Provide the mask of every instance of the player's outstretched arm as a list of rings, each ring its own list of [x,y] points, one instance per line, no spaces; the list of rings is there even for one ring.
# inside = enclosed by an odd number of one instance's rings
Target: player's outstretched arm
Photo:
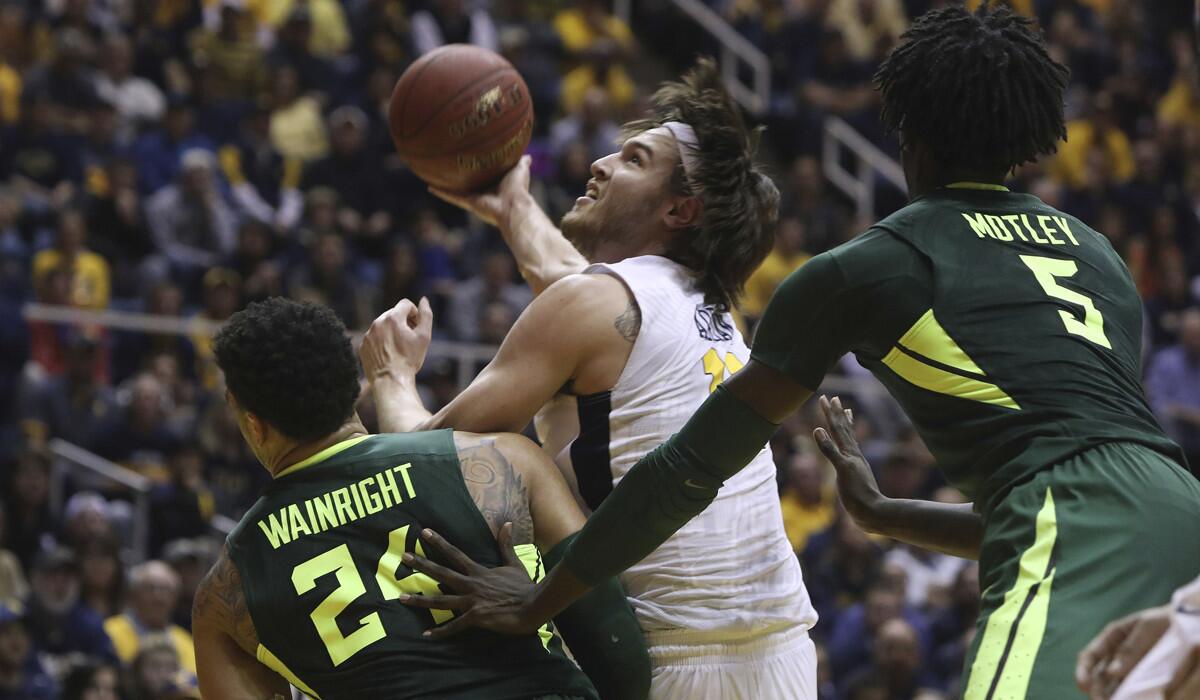
[[[859,526],[868,532],[885,536],[924,548],[970,559],[978,559],[983,533],[983,521],[970,504],[946,504],[929,501],[888,498],[880,492],[870,467],[860,450],[853,432],[852,417],[848,409],[844,409],[838,396],[830,400],[822,395],[820,402],[828,428],[818,428],[814,433],[818,446],[835,467],[839,492],[847,511]]]
[[[204,697],[238,700],[281,700],[291,697],[289,685],[283,678],[259,662],[256,657],[258,638],[246,607],[239,574],[224,548],[218,561],[197,589],[193,606],[193,633],[200,690]]]
[[[502,180],[494,191],[469,195],[457,194],[433,188],[431,192],[440,198],[470,212],[489,224],[498,227],[517,262],[521,275],[530,285],[535,295],[539,294],[559,279],[583,271],[589,263],[562,234],[537,203],[529,191],[531,157],[524,155]]]
[[[417,305],[405,298],[374,320],[364,336],[358,352],[365,377],[370,384],[376,407],[380,431],[386,433],[410,432],[423,429],[431,416],[423,404],[416,383],[416,376],[423,364],[432,335],[432,312],[428,299],[422,298]]]
[[[610,389],[626,362],[633,340],[622,321],[635,306],[622,282],[606,274],[583,274],[567,276],[534,300],[520,315],[490,364],[453,401],[428,420],[419,424],[420,429],[452,427],[459,430],[482,433],[523,431],[539,409],[570,383],[579,394]],[[399,363],[394,373],[403,376],[403,381],[373,379],[382,430],[395,430],[381,402],[389,403],[415,380],[415,368]],[[384,328],[399,334],[413,334],[407,325],[392,324]]]

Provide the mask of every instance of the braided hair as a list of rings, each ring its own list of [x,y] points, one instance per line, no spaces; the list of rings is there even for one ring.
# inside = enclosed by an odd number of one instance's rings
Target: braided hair
[[[876,72],[874,81],[883,98],[881,121],[889,132],[899,130],[906,139],[922,141],[944,167],[1008,171],[1043,154],[1052,154],[1066,134],[1063,112],[1063,95],[1070,71],[1049,56],[1044,41],[1028,19],[1003,6],[991,10],[986,1],[974,13],[954,4],[919,16]]]
[[[651,112],[644,118],[624,124],[622,140],[675,120],[692,126],[699,146],[690,150],[696,165],[692,173],[685,173],[682,163],[677,165],[670,184],[673,194],[699,195],[704,207],[699,222],[689,231],[681,232],[667,256],[697,273],[696,283],[708,302],[726,310],[734,305],[751,273],[761,264],[773,246],[779,201],[778,188],[754,159],[762,129],[747,130],[740,110],[727,91],[714,60],[702,57],[680,82],[666,82],[653,94]]]

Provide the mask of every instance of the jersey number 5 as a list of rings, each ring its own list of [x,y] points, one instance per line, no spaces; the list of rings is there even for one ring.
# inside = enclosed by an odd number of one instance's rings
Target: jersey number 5
[[[336,572],[337,587],[311,612],[310,617],[329,654],[332,664],[336,667],[367,646],[385,637],[386,633],[378,612],[373,612],[358,621],[359,627],[347,635],[343,635],[336,619],[351,603],[368,593],[347,545],[342,544],[294,567],[291,579],[297,593],[303,595],[315,589],[317,578]],[[437,583],[427,575],[416,572],[402,578],[396,577],[408,537],[409,526],[405,525],[389,532],[389,547],[378,562],[376,580],[384,600],[393,600],[403,594],[422,595],[437,592]],[[444,610],[432,610],[433,620],[438,625],[453,616],[453,612]],[[425,556],[418,539],[415,550],[418,555]]]
[[[1084,311],[1084,318],[1082,322],[1068,311],[1058,310],[1067,331],[1109,349],[1113,348],[1104,331],[1104,319],[1091,298],[1058,284],[1056,278],[1068,278],[1074,276],[1078,269],[1075,261],[1045,257],[1021,255],[1021,259],[1031,270],[1039,283],[1048,296],[1082,307]]]

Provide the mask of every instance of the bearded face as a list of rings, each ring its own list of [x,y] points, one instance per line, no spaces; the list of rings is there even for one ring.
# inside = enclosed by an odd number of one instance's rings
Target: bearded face
[[[671,178],[679,162],[679,152],[673,135],[666,128],[656,128],[626,140],[618,151],[594,162],[591,168],[593,177],[588,181],[585,193],[577,199],[574,206],[562,219],[561,228],[566,238],[587,258],[594,261],[598,250],[605,248],[635,248],[639,242],[648,240],[663,227],[662,216],[672,208]]]

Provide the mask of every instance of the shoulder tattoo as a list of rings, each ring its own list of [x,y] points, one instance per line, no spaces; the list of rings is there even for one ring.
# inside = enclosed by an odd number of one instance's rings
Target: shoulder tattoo
[[[256,655],[259,640],[248,610],[239,572],[228,554],[227,548],[223,548],[217,562],[203,580],[197,589],[193,604],[193,617],[204,617],[231,636],[241,648],[252,655]]]
[[[631,298],[627,307],[614,321],[614,326],[624,339],[632,344],[635,341],[640,330],[641,318],[640,310],[635,300]]]
[[[497,534],[505,522],[511,522],[513,527],[512,535],[514,544],[533,543],[533,527],[527,490],[520,475],[507,458],[496,446],[496,439],[492,437],[463,437],[456,434],[455,439],[462,472],[467,489],[490,528]]]

